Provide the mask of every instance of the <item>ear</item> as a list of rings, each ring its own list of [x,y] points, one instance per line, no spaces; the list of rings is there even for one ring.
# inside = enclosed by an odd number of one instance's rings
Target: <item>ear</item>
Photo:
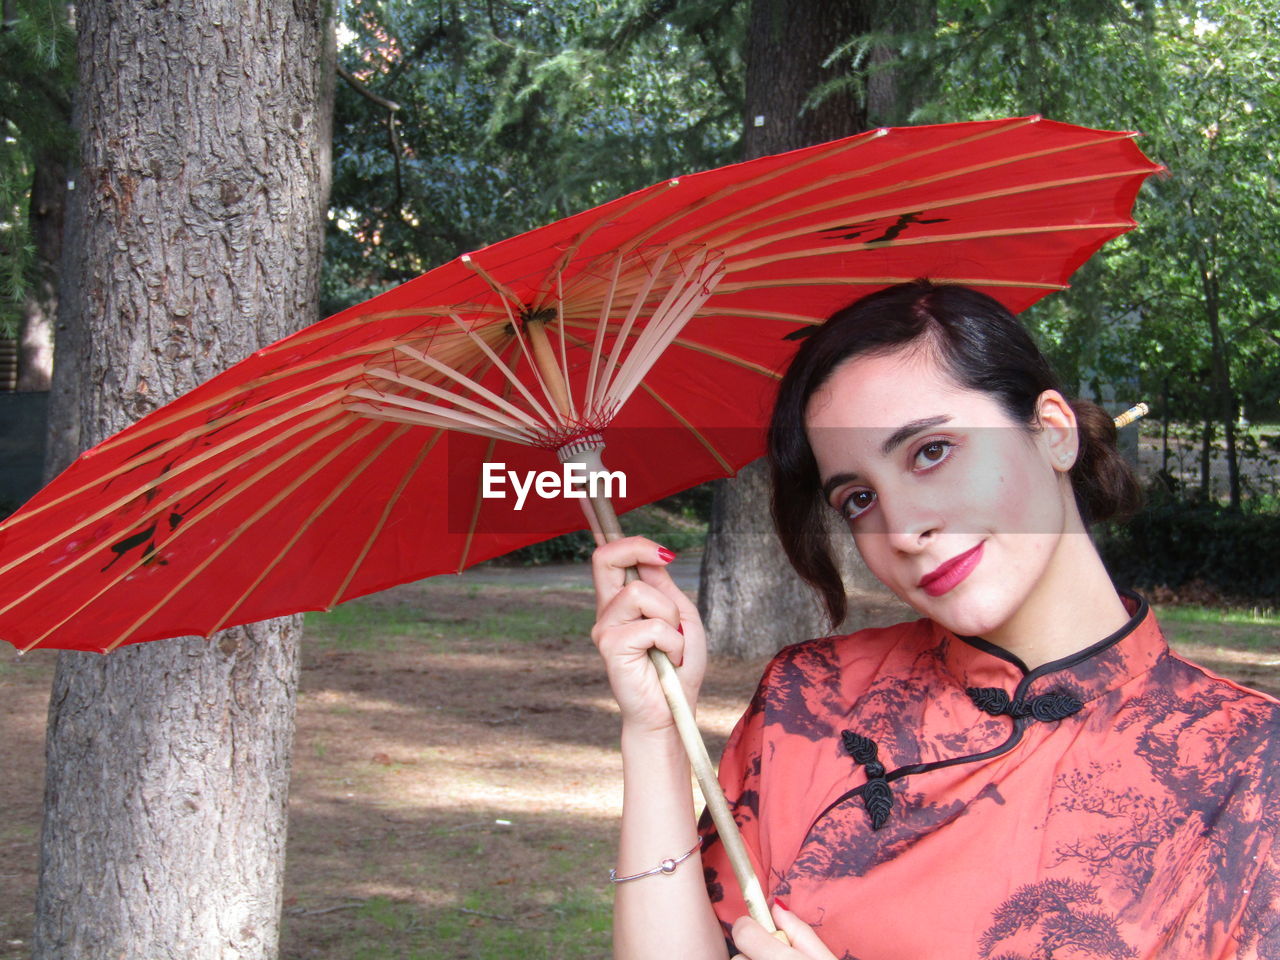
[[[1078,457],[1078,433],[1076,416],[1068,401],[1057,390],[1047,390],[1040,394],[1036,403],[1036,416],[1041,429],[1041,440],[1052,467],[1061,473],[1068,473]]]

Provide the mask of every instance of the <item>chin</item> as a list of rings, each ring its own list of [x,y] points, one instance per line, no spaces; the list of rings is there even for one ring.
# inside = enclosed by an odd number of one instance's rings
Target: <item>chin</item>
[[[925,602],[911,604],[923,614],[957,635],[968,636],[984,636],[994,632],[1009,620],[1012,613],[1011,606],[1004,597],[985,596],[981,598],[966,595],[961,591],[965,585],[960,586],[939,597],[930,597],[921,591],[916,591],[917,598]]]

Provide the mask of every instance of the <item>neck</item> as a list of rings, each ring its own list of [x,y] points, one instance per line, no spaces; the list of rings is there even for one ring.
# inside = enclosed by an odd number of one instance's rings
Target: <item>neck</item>
[[[1011,618],[984,638],[1015,655],[1030,669],[1075,653],[1122,628],[1131,616],[1116,591],[1088,534],[1082,528],[1062,536],[1048,568],[1032,593]]]

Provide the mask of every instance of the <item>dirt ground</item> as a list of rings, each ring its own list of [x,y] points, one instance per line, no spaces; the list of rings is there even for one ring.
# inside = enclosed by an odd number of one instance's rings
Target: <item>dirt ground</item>
[[[587,632],[592,619],[592,595],[548,576],[538,585],[515,586],[495,579],[442,578],[400,587],[309,622],[305,644],[292,784],[282,956],[291,959],[569,957],[603,956],[607,948],[608,882],[621,795],[616,712]],[[53,656],[0,659],[0,811],[0,959],[28,957],[43,772],[43,731]],[[761,663],[713,662],[698,715],[715,756],[760,676]],[[1210,631],[1189,637],[1193,656],[1220,672],[1280,695],[1280,637],[1263,649],[1219,650]],[[558,945],[574,936],[579,947]]]
[[[588,590],[500,585],[508,577],[500,572],[477,593],[477,584],[450,577],[394,589],[310,622],[304,646],[291,793],[282,956],[290,958],[414,957],[476,957],[477,927],[511,927],[526,939],[572,927],[576,911],[599,926],[622,797],[615,708],[588,633],[594,602]],[[53,654],[0,660],[0,810],[0,959],[29,957],[43,770],[43,736]],[[712,753],[716,756],[761,672],[759,663],[721,663],[712,668],[698,714]],[[436,950],[414,953],[424,927],[435,936]],[[534,955],[498,946],[494,956]],[[602,956],[608,928],[595,936],[603,949],[583,955]]]

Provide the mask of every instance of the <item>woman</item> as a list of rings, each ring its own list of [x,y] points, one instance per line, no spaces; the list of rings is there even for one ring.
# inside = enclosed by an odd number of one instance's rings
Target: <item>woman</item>
[[[1276,747],[1280,702],[1208,673],[1170,653],[1144,599],[1114,589],[1087,531],[1087,524],[1122,515],[1137,505],[1137,485],[1114,449],[1115,429],[1097,406],[1068,403],[1047,363],[1018,322],[997,302],[970,289],[917,282],[875,293],[836,314],[803,343],[780,386],[769,437],[775,521],[790,561],[823,598],[833,623],[843,620],[845,595],[823,535],[822,510],[837,510],[871,572],[924,619],[796,644],[775,656],[725,751],[719,773],[777,920],[794,946],[780,944],[747,918],[714,830],[704,823],[696,844],[687,768],[645,651],[655,645],[671,655],[693,702],[705,665],[704,635],[696,611],[663,570],[672,554],[639,537],[602,546],[594,557],[599,619],[594,631],[623,717],[624,815],[616,869],[615,956],[723,959],[734,948],[753,960],[792,958],[1254,958],[1280,957],[1280,765]],[[624,588],[622,570],[635,563],[642,579]]]

